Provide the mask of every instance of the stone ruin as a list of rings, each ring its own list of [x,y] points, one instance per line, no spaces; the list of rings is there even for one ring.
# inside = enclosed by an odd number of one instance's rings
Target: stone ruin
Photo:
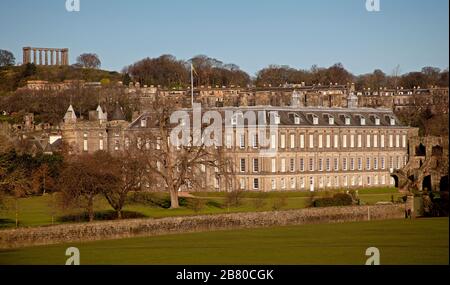
[[[391,175],[395,180],[397,185],[402,192],[409,193],[416,191],[422,192],[427,191],[431,191],[435,192],[442,191],[448,191],[448,169],[449,165],[448,152],[448,137],[438,137],[434,136],[422,137],[416,136],[409,139],[409,160],[406,166],[402,169],[393,172]]]
[[[69,65],[69,50],[66,48],[47,48],[27,47],[23,47],[23,64],[32,63],[36,65],[55,65],[57,66],[62,65],[66,66]]]

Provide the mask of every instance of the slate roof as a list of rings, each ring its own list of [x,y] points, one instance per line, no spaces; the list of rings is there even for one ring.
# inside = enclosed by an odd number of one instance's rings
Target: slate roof
[[[122,109],[119,104],[116,104],[115,108],[110,119],[112,121],[116,121],[125,120],[125,116]]]
[[[278,115],[280,120],[279,126],[294,126],[341,127],[379,127],[405,127],[390,109],[360,108],[334,108],[300,107],[282,107],[260,106],[252,106],[250,107],[232,107],[210,108],[202,108],[202,112],[214,110],[220,112],[225,121],[225,111],[231,111],[234,113],[241,113],[245,114],[246,111],[254,111],[258,118],[265,118],[266,123],[269,123],[271,116]],[[155,115],[150,112],[145,112],[130,124],[129,128],[135,129],[141,127],[141,119],[147,119],[146,126],[149,127],[156,126],[157,120],[151,118]],[[190,113],[192,123],[191,109],[180,109]],[[347,125],[345,118],[349,118],[350,120]],[[393,119],[395,124],[391,126],[391,119]],[[299,121],[295,121],[295,117],[299,117]],[[230,120],[224,123],[231,124]],[[333,119],[330,124],[330,118],[334,118]],[[316,125],[314,118],[317,118]]]

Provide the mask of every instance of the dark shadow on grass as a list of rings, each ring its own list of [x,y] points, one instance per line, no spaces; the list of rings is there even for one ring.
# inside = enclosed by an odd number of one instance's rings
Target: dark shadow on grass
[[[15,221],[11,219],[6,219],[0,218],[0,229],[4,228],[8,228],[16,226],[15,225]]]
[[[62,223],[71,222],[86,222],[89,220],[88,215],[87,213],[81,213],[79,214],[75,214],[62,216],[57,218],[57,221]],[[107,211],[103,211],[97,212],[96,211],[94,220],[98,221],[117,220],[117,214],[115,211],[109,210]],[[128,211],[123,211],[122,214],[122,219],[130,219],[145,218],[149,216],[147,216],[143,214],[138,212]]]
[[[211,207],[220,208],[218,209],[223,209],[226,207],[223,204],[217,201],[213,200],[208,200],[206,204],[207,206]]]

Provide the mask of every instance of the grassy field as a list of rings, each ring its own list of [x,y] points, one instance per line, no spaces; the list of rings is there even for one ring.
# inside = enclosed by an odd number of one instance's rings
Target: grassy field
[[[281,209],[298,209],[306,207],[311,200],[309,192],[269,192],[263,200],[264,202],[258,206],[254,205],[260,193],[250,192],[243,193],[240,206],[228,207],[225,201],[225,193],[216,192],[212,193],[193,193],[197,198],[206,200],[203,208],[197,212],[187,207],[182,207],[178,209],[167,209],[159,206],[143,203],[131,203],[127,205],[124,210],[143,217],[159,218],[173,216],[182,216],[200,214],[215,214],[233,212],[268,211],[273,210],[273,206],[280,197],[285,197],[285,204]],[[69,215],[79,214],[83,211],[78,210],[64,211],[57,206],[57,200],[50,195],[19,199],[18,202],[18,213],[19,227],[42,226],[66,222],[68,221],[60,218]],[[361,201],[366,204],[374,204],[381,201],[391,201],[392,197],[396,200],[401,196],[394,188],[379,188],[381,189],[359,190]],[[9,198],[6,209],[0,210],[0,229],[15,227],[15,201]],[[103,197],[99,197],[95,204],[95,211],[100,214],[110,212],[111,208]],[[326,195],[327,193],[316,194],[314,195]],[[162,193],[163,197],[168,195]]]
[[[377,247],[380,251],[380,264],[449,264],[449,218],[434,218],[433,219],[395,220],[347,223],[343,224],[323,224],[241,230],[223,231],[171,235],[128,239],[24,248],[24,249],[0,251],[0,264],[65,264],[65,249],[71,245],[80,248],[81,264],[237,264],[350,264],[363,265],[366,259],[365,250],[369,247]]]

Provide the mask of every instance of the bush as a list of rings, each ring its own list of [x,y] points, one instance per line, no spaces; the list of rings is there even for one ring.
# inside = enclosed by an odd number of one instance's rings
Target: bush
[[[352,199],[356,201],[357,200],[359,199],[359,196],[357,191],[352,189],[353,190],[348,191],[348,193],[352,198]]]
[[[315,207],[323,207],[342,206],[348,206],[353,204],[353,200],[351,196],[347,194],[343,193],[338,193],[331,197],[327,197],[323,198],[315,199],[313,205]]]

